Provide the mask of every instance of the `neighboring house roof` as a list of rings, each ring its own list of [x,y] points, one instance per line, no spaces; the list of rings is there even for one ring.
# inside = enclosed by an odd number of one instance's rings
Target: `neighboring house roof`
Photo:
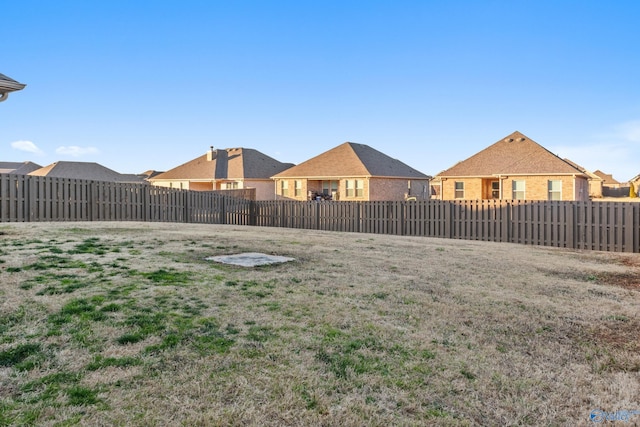
[[[338,146],[274,176],[272,178],[292,178],[296,177],[307,178],[334,178],[357,177],[383,177],[429,179],[430,177],[412,168],[399,160],[390,157],[366,145],[350,142],[346,142]]]
[[[602,179],[604,185],[620,185],[621,183],[615,179],[613,178],[612,174],[607,174],[599,170],[597,170],[593,173]]]
[[[280,162],[254,149],[240,148],[229,148],[225,149],[213,149],[206,154],[151,178],[148,180],[190,180],[194,181],[203,180],[226,180],[269,179],[273,175],[293,166],[293,164]]]
[[[91,162],[82,162],[58,161],[28,174],[32,176],[42,176],[64,178],[114,182],[129,182],[140,183],[144,181],[143,177],[130,174],[121,174],[97,163]]]
[[[582,166],[577,164],[574,162],[570,160],[565,158],[564,161],[565,161],[573,166],[577,169],[584,173],[586,175],[592,180],[603,181],[602,177],[599,175],[593,172],[591,172]]]
[[[467,159],[458,163],[452,167],[439,173],[437,177],[474,177],[504,175],[510,174],[514,175],[543,174],[555,175],[574,174],[584,175],[584,173],[568,162],[560,158],[523,134],[516,131]]]
[[[162,173],[164,173],[164,171],[148,170],[138,175],[144,176],[143,177],[146,179],[152,178]]]
[[[23,162],[0,162],[0,173],[4,173],[20,175],[25,175],[33,171],[41,168],[42,166],[29,161]]]

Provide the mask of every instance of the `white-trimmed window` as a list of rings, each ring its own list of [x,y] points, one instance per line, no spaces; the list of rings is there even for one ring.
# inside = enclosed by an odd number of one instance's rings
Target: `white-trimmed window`
[[[364,197],[364,181],[362,180],[355,180],[355,193],[356,197]]]
[[[562,181],[560,180],[549,180],[548,183],[548,200],[562,200]]]
[[[294,193],[295,197],[301,197],[302,195],[302,181],[300,180],[295,180],[294,183]]]
[[[454,184],[455,188],[455,196],[454,194],[455,199],[464,199],[464,182],[460,181],[456,181]]]
[[[345,190],[346,196],[347,198],[354,197],[355,193],[354,182],[353,180],[345,180]]]
[[[525,181],[523,180],[516,180],[512,181],[512,192],[513,194],[512,199],[515,200],[524,200],[525,198]]]
[[[286,180],[282,180],[281,183],[281,196],[288,197],[289,193],[288,185],[288,181]]]
[[[236,181],[232,182],[229,182],[223,183],[223,189],[231,190],[232,189],[239,189],[240,187],[238,182]]]

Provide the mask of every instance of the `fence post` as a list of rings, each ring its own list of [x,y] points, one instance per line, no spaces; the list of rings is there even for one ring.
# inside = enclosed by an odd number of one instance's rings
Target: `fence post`
[[[188,223],[192,222],[191,213],[191,201],[190,192],[188,191],[184,191],[183,189],[184,198],[183,196],[184,210],[184,216],[185,214],[184,223]]]
[[[451,207],[449,206],[452,202],[443,200],[441,207],[440,212],[444,227],[442,231],[444,233],[439,237],[447,238],[451,237],[450,227],[451,227],[450,223],[451,219]]]
[[[511,237],[510,232],[512,228],[511,225],[511,207],[509,201],[501,201],[501,217],[500,221],[501,221],[500,225],[501,229],[501,237],[500,242],[511,242]]]
[[[25,200],[25,205],[29,212],[29,217],[28,221],[33,222],[37,220],[36,214],[37,200],[36,192],[37,188],[37,185],[35,185],[35,177],[27,176],[28,182],[29,183],[28,188],[28,196],[26,202]]]
[[[257,223],[257,208],[256,201],[254,200],[249,200],[249,225],[255,226]]]
[[[565,242],[565,247],[575,249],[577,246],[576,235],[577,237],[577,206],[575,202],[567,205],[570,207],[569,212],[565,212],[565,234],[564,238]],[[568,206],[565,204],[565,208]]]
[[[220,200],[220,216],[221,224],[225,224],[227,223],[226,218],[226,197],[228,196],[222,196]]]

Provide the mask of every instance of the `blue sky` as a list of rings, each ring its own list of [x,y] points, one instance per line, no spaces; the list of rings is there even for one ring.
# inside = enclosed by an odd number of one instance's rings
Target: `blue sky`
[[[299,163],[347,141],[366,144],[432,176],[518,130],[560,156],[592,170],[599,169],[624,182],[640,172],[640,24],[640,3],[632,1],[406,1],[298,1],[119,1],[22,0],[3,3],[1,72],[28,86],[0,104],[0,161],[32,161],[44,165],[60,160],[97,162],[123,173],[138,173],[150,169],[167,170],[205,153],[209,146],[254,148],[281,161]]]

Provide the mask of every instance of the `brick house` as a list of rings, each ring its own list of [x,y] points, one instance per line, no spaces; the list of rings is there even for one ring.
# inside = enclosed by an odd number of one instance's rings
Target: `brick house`
[[[592,172],[581,166],[565,158],[564,160],[585,174],[588,178],[589,198],[594,199],[602,198],[604,190],[604,181],[602,177],[599,173],[599,171]]]
[[[214,149],[212,146],[207,153],[188,162],[162,173],[155,175],[148,179],[151,184],[157,186],[199,191],[232,190],[255,188],[255,200],[274,200],[273,182],[270,177],[294,165],[289,163],[282,163],[254,149],[240,148]]]
[[[630,193],[630,182],[622,183],[616,180],[611,174],[607,174],[597,169],[594,173],[602,179],[603,183],[603,197],[628,197]]]
[[[379,201],[402,200],[412,196],[418,199],[429,199],[429,181],[431,177],[416,170],[396,159],[390,157],[366,145],[347,142],[271,177],[275,182],[276,199],[307,200],[317,198],[330,198],[334,200],[357,201]]]
[[[517,131],[467,159],[435,175],[432,188],[441,200],[477,200],[488,199],[511,200],[589,200],[588,176],[569,162],[560,158],[523,134]]]

